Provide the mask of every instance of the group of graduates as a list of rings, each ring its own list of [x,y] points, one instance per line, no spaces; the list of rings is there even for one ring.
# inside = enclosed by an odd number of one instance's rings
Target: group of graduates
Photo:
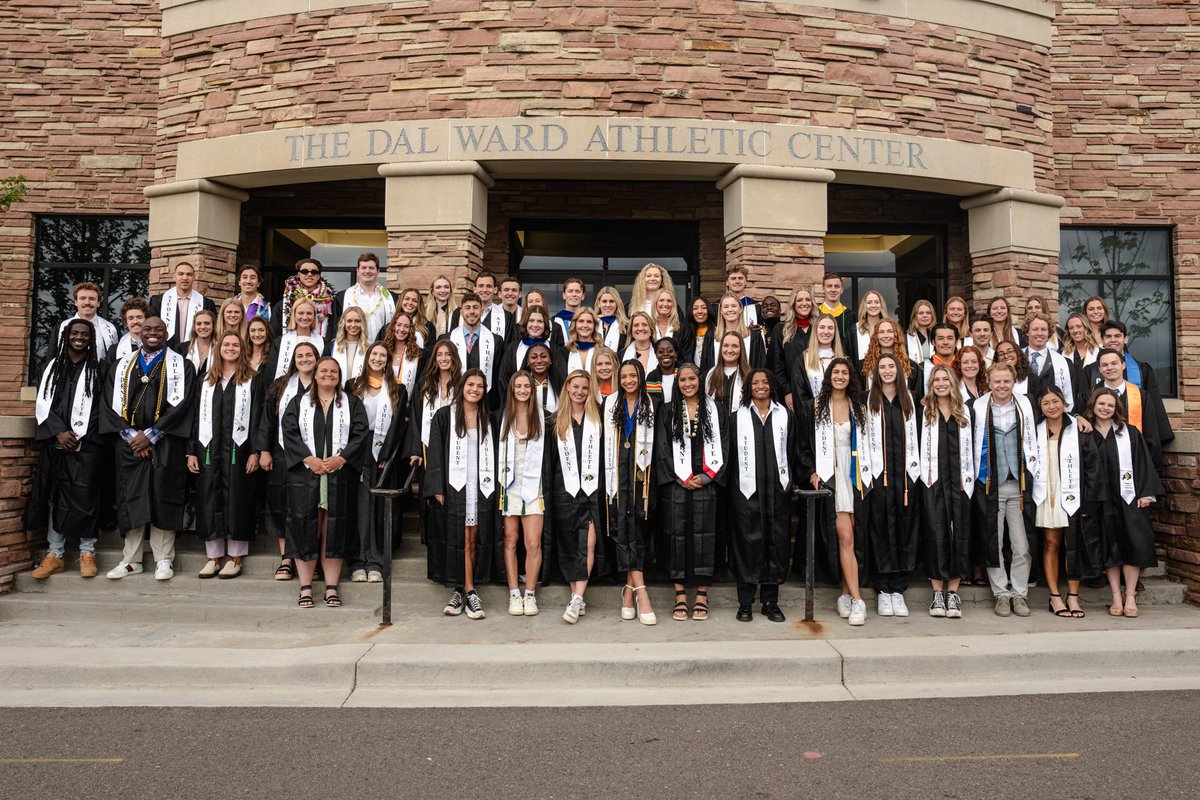
[[[827,273],[820,305],[806,288],[796,290],[787,304],[746,296],[746,271],[734,266],[719,299],[696,298],[681,315],[668,271],[650,263],[639,272],[627,304],[613,287],[601,288],[588,306],[582,279],[564,281],[561,312],[550,315],[545,296],[485,272],[456,300],[449,278],[395,294],[378,284],[379,259],[364,252],[352,288],[334,293],[314,259],[303,259],[275,305],[261,297],[257,269],[241,268],[238,293],[217,308],[194,289],[192,265],[177,263],[173,290],[123,306],[124,337],[96,315],[100,292],[92,283],[76,286],[77,315],[64,323],[38,388],[37,437],[44,445],[25,524],[47,530],[50,549],[33,576],[61,571],[66,534],[80,539],[82,575],[95,575],[95,535],[110,508],[125,540],[123,559],[107,576],[114,579],[140,572],[147,533],[161,581],[173,577],[174,535],[185,527],[189,501],[209,558],[198,577],[236,578],[255,533],[280,540],[279,581],[300,577],[299,606],[313,607],[313,580],[324,577],[326,606],[342,604],[336,587],[346,565],[353,581],[380,581],[386,569],[383,506],[369,491],[417,470],[429,578],[453,590],[443,612],[482,619],[479,583],[506,581],[511,615],[536,615],[538,585],[560,578],[571,586],[565,622],[584,617],[589,582],[623,580],[621,618],[656,624],[645,580],[656,573],[675,585],[674,620],[707,619],[709,586],[728,570],[738,584],[738,620],[751,621],[756,599],[768,620],[783,621],[778,587],[804,560],[802,536],[793,541],[796,487],[830,489],[814,506],[816,577],[842,585],[837,612],[853,626],[866,622],[861,586],[874,586],[880,616],[908,616],[904,595],[919,564],[932,583],[931,616],[961,618],[963,581],[991,585],[997,614],[1028,616],[1027,592],[1037,554],[1053,614],[1080,618],[1079,581],[1104,576],[1113,592],[1110,615],[1134,617],[1139,570],[1156,564],[1148,507],[1164,492],[1158,477],[1163,443],[1172,436],[1152,369],[1125,352],[1126,331],[1097,296],[1060,331],[1040,298],[1029,297],[1020,329],[1004,297],[973,318],[963,298],[949,299],[939,322],[932,303],[918,300],[905,327],[888,315],[882,295],[867,291],[856,314],[841,304],[842,279]]]

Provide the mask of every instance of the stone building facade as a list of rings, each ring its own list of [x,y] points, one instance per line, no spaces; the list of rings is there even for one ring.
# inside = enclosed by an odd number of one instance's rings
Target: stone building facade
[[[145,258],[152,286],[162,286],[170,264],[189,259],[215,295],[230,291],[235,264],[271,265],[274,229],[312,225],[377,228],[392,285],[425,287],[442,272],[464,285],[480,270],[525,272],[520,252],[530,220],[566,225],[607,220],[685,232],[691,292],[715,292],[732,264],[747,266],[758,294],[817,284],[827,265],[845,263],[846,241],[929,232],[936,241],[936,299],[963,295],[979,310],[993,297],[1039,294],[1058,302],[1063,229],[1148,228],[1168,230],[1174,383],[1170,408],[1177,433],[1166,476],[1171,495],[1156,517],[1167,568],[1200,601],[1200,367],[1200,263],[1200,146],[1196,142],[1200,7],[1186,0],[837,0],[616,2],[279,0],[134,0],[108,5],[66,0],[29,0],[0,10],[0,175],[24,174],[31,191],[0,220],[6,325],[0,331],[0,363],[12,379],[0,385],[0,583],[29,564],[37,546],[19,524],[31,466],[30,311],[41,299],[38,227],[47,216],[148,217]],[[902,313],[906,276],[894,276]]]

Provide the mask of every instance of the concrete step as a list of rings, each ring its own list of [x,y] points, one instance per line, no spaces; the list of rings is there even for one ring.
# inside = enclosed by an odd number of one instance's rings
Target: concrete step
[[[218,626],[227,629],[254,629],[285,630],[324,629],[329,626],[351,624],[368,627],[377,624],[379,617],[379,603],[349,604],[338,609],[324,608],[318,592],[316,608],[300,613],[293,602],[258,603],[237,599],[206,598],[202,600],[175,597],[54,595],[50,593],[23,593],[0,598],[0,623],[108,623],[161,625]]]

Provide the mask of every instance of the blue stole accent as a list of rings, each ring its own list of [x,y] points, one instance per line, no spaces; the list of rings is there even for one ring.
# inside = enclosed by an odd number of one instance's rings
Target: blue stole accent
[[[631,438],[634,431],[638,410],[640,403],[635,403],[631,410],[626,400],[625,402],[625,419],[623,424],[624,430],[624,434],[626,438]]]
[[[740,303],[743,308],[749,306],[753,305],[755,301],[752,297],[744,296],[740,299]]]
[[[160,350],[147,362],[145,356],[145,352],[140,350],[138,354],[139,365],[142,371],[143,375],[148,375],[154,367],[165,355],[165,348]]]
[[[985,427],[981,449],[981,463],[977,479],[978,480],[987,484],[990,478],[991,472],[989,456],[990,442],[990,438],[992,426],[991,421],[991,407],[989,402]]]
[[[562,319],[566,331],[569,335],[570,329],[570,325],[574,316],[574,312],[564,309],[554,314],[554,319]]]
[[[858,427],[851,407],[849,415],[851,427],[851,448],[850,475],[853,486],[857,489],[861,497],[863,494],[863,486],[858,461]]]
[[[581,351],[585,351],[593,348],[596,346],[595,342],[583,342],[581,341],[576,343],[577,349]]]
[[[537,344],[548,345],[548,339],[529,338],[525,338],[520,341],[529,348]]]
[[[1140,389],[1142,388],[1142,379],[1140,365],[1129,353],[1125,353],[1125,359],[1126,379],[1135,385]]]
[[[599,318],[604,325],[606,329],[617,321],[617,317],[615,316],[603,316]]]

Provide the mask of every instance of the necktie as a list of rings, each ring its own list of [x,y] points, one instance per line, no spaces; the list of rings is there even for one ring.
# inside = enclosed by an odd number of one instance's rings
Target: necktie
[[[1040,370],[1039,363],[1041,354],[1035,351],[1031,355],[1031,363],[1032,371],[1036,374],[1040,374]]]
[[[189,338],[187,326],[188,311],[190,303],[190,297],[184,298],[178,300],[176,313],[177,319],[177,337],[180,342],[185,341]]]
[[[473,332],[468,332],[467,337],[467,351],[469,355],[472,351],[476,340],[477,334]]]

